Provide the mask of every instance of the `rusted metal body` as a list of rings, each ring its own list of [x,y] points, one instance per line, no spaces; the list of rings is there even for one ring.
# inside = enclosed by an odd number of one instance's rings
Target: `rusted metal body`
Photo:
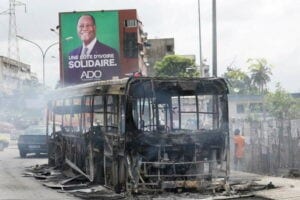
[[[188,79],[184,78],[158,78],[141,77],[112,81],[104,81],[91,83],[60,89],[51,94],[49,104],[48,128],[51,139],[49,143],[49,164],[62,168],[66,166],[84,176],[91,182],[105,185],[117,191],[137,192],[142,191],[157,191],[179,189],[195,189],[199,190],[214,178],[227,178],[229,169],[228,106],[227,95],[228,91],[226,83],[223,79],[215,78]]]

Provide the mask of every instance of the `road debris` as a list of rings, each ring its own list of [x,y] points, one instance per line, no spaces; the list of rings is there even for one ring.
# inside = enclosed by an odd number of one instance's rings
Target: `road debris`
[[[50,188],[58,190],[58,192],[69,193],[77,197],[84,199],[141,199],[143,200],[154,199],[158,200],[163,199],[202,199],[206,200],[233,199],[245,198],[254,196],[253,191],[272,189],[276,188],[271,182],[266,185],[259,184],[256,182],[257,178],[247,180],[237,179],[230,180],[226,182],[222,179],[217,179],[209,184],[207,183],[202,185],[201,191],[176,190],[164,191],[153,193],[145,192],[137,194],[121,193],[117,193],[111,188],[106,187],[102,185],[96,185],[91,183],[86,177],[75,170],[66,169],[63,171],[57,171],[55,168],[45,165],[44,165],[27,168],[23,175],[26,177],[33,177],[42,182],[43,185]]]

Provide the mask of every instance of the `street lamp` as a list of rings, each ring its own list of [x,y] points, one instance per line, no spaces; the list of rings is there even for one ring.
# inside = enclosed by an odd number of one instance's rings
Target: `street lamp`
[[[50,48],[59,43],[60,42],[56,42],[52,44],[45,49],[45,51],[43,50],[41,46],[36,43],[21,36],[17,35],[17,37],[34,45],[38,47],[40,51],[41,51],[43,64],[42,63],[43,69],[43,85],[45,88],[45,60],[46,54]]]
[[[42,60],[43,64],[42,62],[43,70],[43,85],[45,88],[45,61],[46,55],[50,48],[58,44],[59,44],[59,42],[55,42],[50,45],[44,50],[43,50],[41,46],[34,42],[23,37],[19,35],[17,35],[17,37],[23,40],[33,44],[34,45],[38,47],[41,52],[42,56]],[[65,38],[65,40],[69,40],[73,38],[71,37],[67,37],[69,38]]]
[[[59,34],[56,29],[52,28],[50,28],[50,31],[54,32],[55,34],[59,35]]]

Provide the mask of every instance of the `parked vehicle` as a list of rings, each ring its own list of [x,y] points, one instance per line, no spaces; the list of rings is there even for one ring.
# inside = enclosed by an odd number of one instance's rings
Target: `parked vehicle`
[[[20,155],[23,159],[29,153],[34,153],[38,154],[43,153],[47,153],[48,151],[47,141],[46,132],[46,127],[44,126],[31,126],[26,129],[25,130],[23,134],[19,136],[18,141],[18,146],[20,154]]]

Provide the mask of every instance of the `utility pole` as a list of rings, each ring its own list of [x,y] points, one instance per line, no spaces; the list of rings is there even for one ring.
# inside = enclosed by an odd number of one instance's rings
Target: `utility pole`
[[[0,13],[0,15],[4,14],[8,14],[9,16],[9,21],[8,40],[8,50],[7,54],[8,58],[11,58],[20,61],[19,50],[18,41],[16,36],[17,34],[17,29],[15,11],[15,7],[18,6],[24,6],[25,8],[25,13],[26,11],[26,4],[19,2],[15,0],[9,0],[9,9],[5,11]]]
[[[198,0],[198,20],[199,36],[199,57],[200,67],[200,71],[199,69],[201,77],[205,76],[204,75],[203,69],[204,63],[203,65],[202,50],[202,44],[201,29],[201,22],[200,7],[200,0]]]
[[[213,56],[212,63],[213,72],[213,76],[217,77],[217,33],[216,16],[216,0],[212,0],[212,52]]]

